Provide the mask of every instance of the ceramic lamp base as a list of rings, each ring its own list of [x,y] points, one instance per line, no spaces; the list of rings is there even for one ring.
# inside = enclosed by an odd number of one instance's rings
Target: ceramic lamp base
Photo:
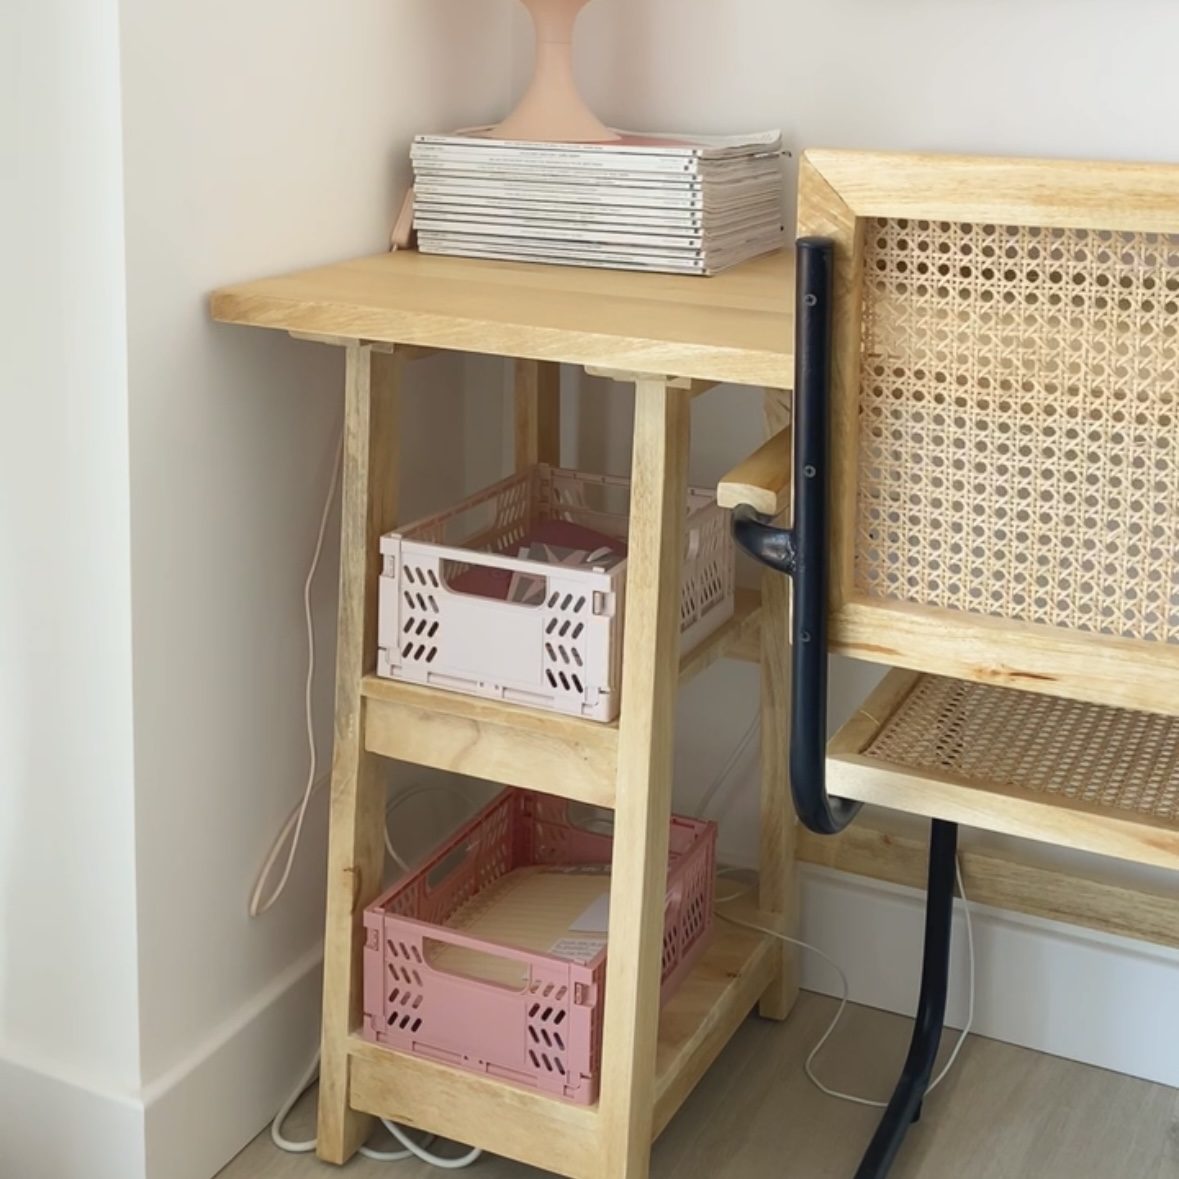
[[[494,135],[500,138],[528,141],[607,142],[619,140],[619,135],[604,125],[591,111],[578,91],[573,71],[573,30],[577,15],[589,0],[522,0],[532,16],[536,41],[536,57],[533,78],[525,94],[513,112],[495,128]]]

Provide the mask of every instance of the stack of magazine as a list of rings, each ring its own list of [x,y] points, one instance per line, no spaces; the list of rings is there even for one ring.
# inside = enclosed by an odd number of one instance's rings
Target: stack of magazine
[[[779,131],[726,138],[623,134],[620,140],[596,144],[538,143],[494,139],[489,128],[451,134],[417,136],[412,149],[414,172],[414,224],[422,252],[510,260],[707,275],[779,248],[784,242],[784,152]]]

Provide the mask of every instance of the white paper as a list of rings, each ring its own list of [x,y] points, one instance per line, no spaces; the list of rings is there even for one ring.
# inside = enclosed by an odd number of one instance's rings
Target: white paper
[[[583,963],[592,960],[607,944],[605,938],[581,937],[563,937],[553,944],[549,952],[558,957]]]
[[[609,928],[609,907],[610,897],[607,890],[593,901],[569,927],[570,932],[588,932],[607,933]]]

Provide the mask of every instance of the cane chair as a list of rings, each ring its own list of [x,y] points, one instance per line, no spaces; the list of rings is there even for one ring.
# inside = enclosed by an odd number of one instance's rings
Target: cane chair
[[[1179,867],[1179,167],[821,151],[804,156],[800,176],[794,452],[784,434],[723,481],[720,500],[734,510],[734,530],[744,547],[793,578],[790,782],[801,821],[817,832],[835,834],[868,802],[931,818],[925,954],[917,1023],[901,1079],[856,1178],[886,1175],[927,1089],[944,1019],[958,823],[1157,866]],[[832,651],[892,667],[855,716],[826,745],[826,661]],[[793,525],[774,524],[789,498]]]

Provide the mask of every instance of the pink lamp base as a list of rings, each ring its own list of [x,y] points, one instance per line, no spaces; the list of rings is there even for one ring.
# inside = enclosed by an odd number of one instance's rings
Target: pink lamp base
[[[516,108],[491,133],[498,138],[528,141],[581,142],[610,142],[620,139],[618,133],[605,126],[592,112],[578,91],[573,70],[573,30],[577,15],[589,0],[523,0],[532,17],[536,41],[536,59],[532,81]]]

